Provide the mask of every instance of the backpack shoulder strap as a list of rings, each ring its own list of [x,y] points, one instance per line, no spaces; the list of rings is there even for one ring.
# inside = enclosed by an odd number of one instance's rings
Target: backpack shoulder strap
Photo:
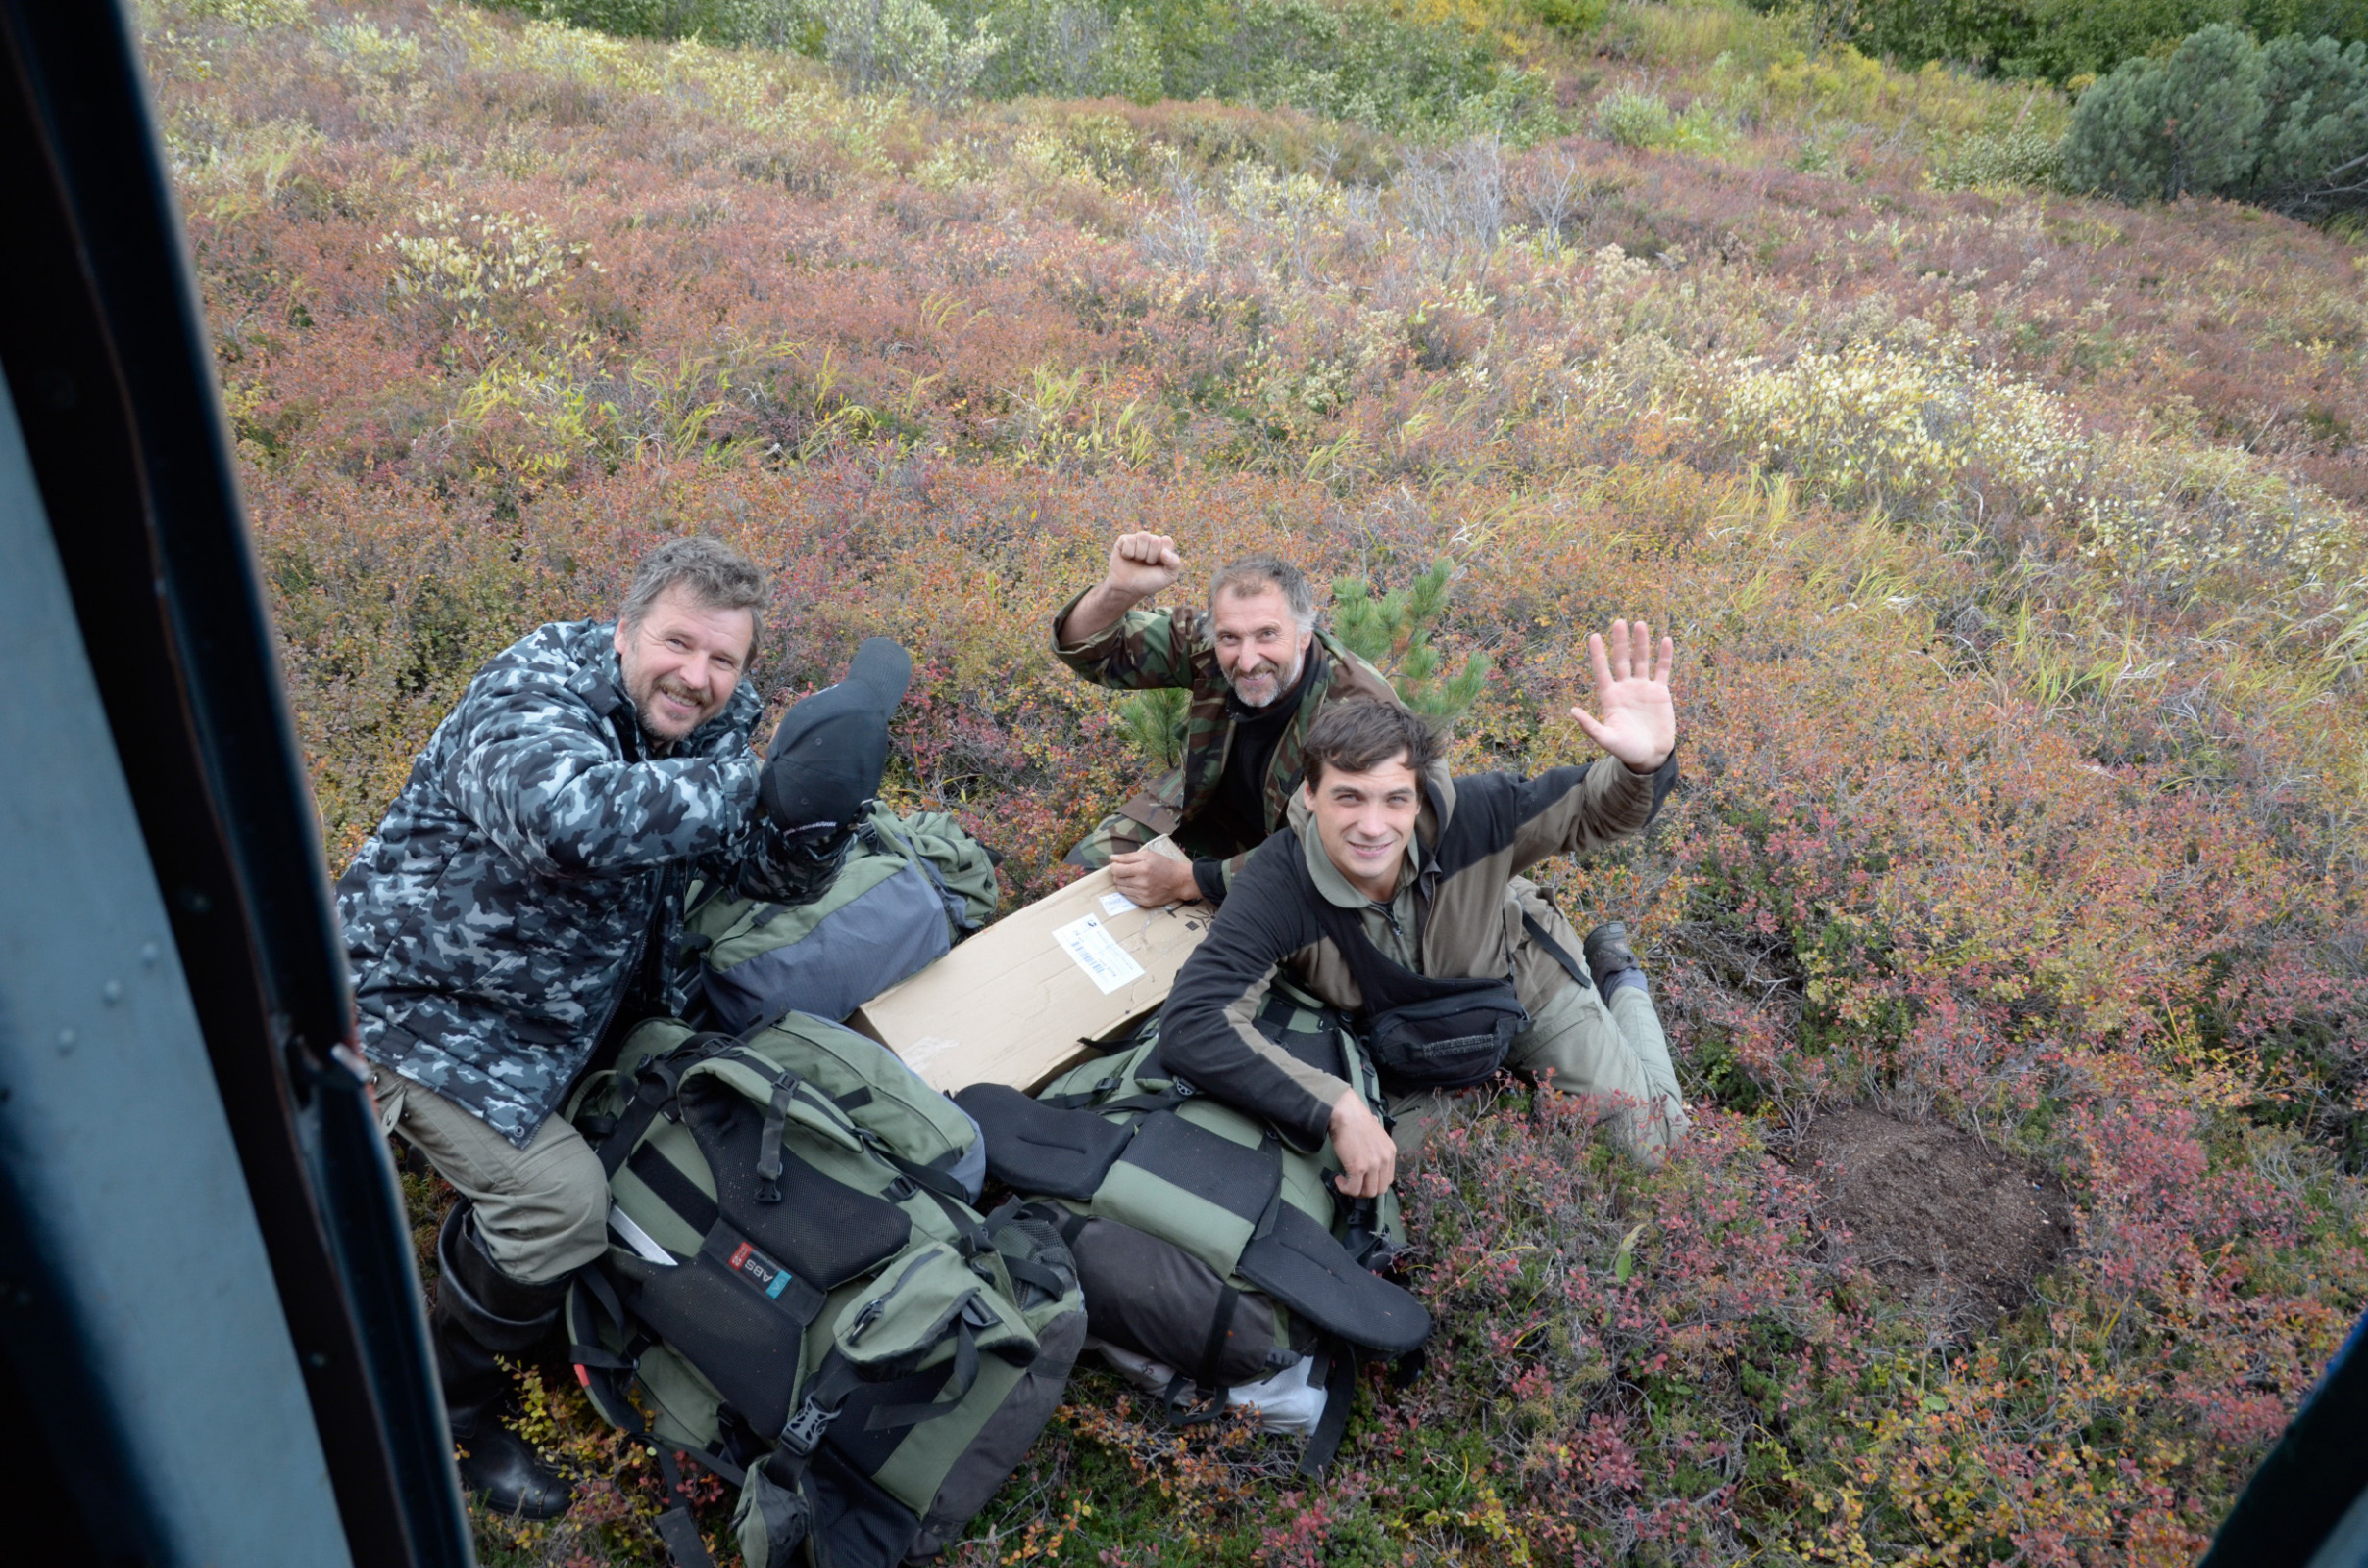
[[[1357,983],[1365,1013],[1379,1012],[1400,1003],[1405,986],[1398,976],[1420,978],[1388,960],[1364,933],[1361,914],[1336,906],[1317,887],[1302,852],[1289,855],[1295,880],[1318,930],[1333,943]]]
[[[1583,988],[1592,988],[1594,984],[1591,973],[1556,941],[1547,931],[1534,916],[1525,910],[1522,915],[1523,924],[1532,940],[1563,968]]]
[[[711,1032],[692,1035],[675,1049],[636,1067],[633,1097],[596,1147],[606,1177],[612,1182],[647,1132],[652,1121],[674,1104],[682,1073],[697,1062],[738,1043],[734,1037]]]
[[[659,1440],[630,1398],[629,1382],[638,1371],[642,1352],[653,1343],[629,1315],[601,1266],[596,1264],[573,1276],[566,1311],[570,1359],[597,1411],[636,1444],[649,1448],[659,1461],[665,1506],[653,1522],[674,1568],[715,1568],[692,1515],[679,1464],[671,1446]],[[737,1486],[744,1473],[723,1454],[685,1450],[699,1464]],[[625,1354],[614,1354],[601,1346],[600,1317],[629,1338]]]

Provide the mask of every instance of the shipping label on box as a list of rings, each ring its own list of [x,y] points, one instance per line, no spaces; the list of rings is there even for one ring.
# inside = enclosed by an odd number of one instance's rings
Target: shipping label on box
[[[950,1093],[976,1082],[997,1082],[1031,1091],[1087,1054],[1089,1042],[1104,1038],[1160,1005],[1184,961],[1205,934],[1212,910],[1206,903],[1142,909],[1116,891],[1110,872],[1104,867],[971,936],[923,971],[876,997],[849,1020],[852,1026],[885,1044],[931,1085]],[[1148,847],[1180,859],[1182,854],[1162,837]]]

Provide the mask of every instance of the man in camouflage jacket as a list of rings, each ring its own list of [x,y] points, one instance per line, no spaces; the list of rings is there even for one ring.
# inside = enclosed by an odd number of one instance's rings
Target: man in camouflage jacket
[[[1138,531],[1114,542],[1104,581],[1065,604],[1054,619],[1054,651],[1074,672],[1100,685],[1121,689],[1182,688],[1190,692],[1179,765],[1107,818],[1064,857],[1070,863],[1112,866],[1118,888],[1141,905],[1221,900],[1248,854],[1283,823],[1300,778],[1301,747],[1307,729],[1326,705],[1352,698],[1400,701],[1387,678],[1315,626],[1313,592],[1299,569],[1270,555],[1255,555],[1227,565],[1211,582],[1206,609],[1142,610],[1138,603],[1176,581],[1182,564],[1171,538]],[[1146,853],[1142,846],[1164,832],[1194,858],[1188,863]]]
[[[763,898],[800,903],[827,885],[838,848],[786,835],[759,806],[764,761],[749,749],[761,700],[743,681],[765,585],[751,564],[713,539],[682,539],[644,561],[618,621],[544,625],[491,660],[432,736],[385,818],[338,882],[338,905],[382,1124],[420,1151],[462,1194],[440,1236],[435,1348],[466,1480],[503,1511],[546,1518],[566,1509],[569,1491],[510,1429],[500,1407],[509,1386],[494,1357],[527,1351],[551,1323],[568,1275],[606,1250],[607,1181],[597,1155],[556,1110],[626,1006],[679,1012],[685,979],[667,964],[683,878],[695,868]]]

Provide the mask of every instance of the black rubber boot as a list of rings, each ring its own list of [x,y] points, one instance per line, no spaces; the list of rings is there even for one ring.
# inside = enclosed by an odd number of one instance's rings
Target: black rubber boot
[[[437,1363],[465,1490],[481,1495],[491,1510],[524,1520],[550,1520],[565,1514],[571,1503],[571,1488],[512,1426],[511,1377],[496,1358],[529,1352],[554,1324],[565,1294],[565,1282],[530,1286],[512,1279],[494,1263],[475,1228],[469,1203],[455,1203],[438,1236],[438,1258],[441,1275],[431,1325]]]
[[[1584,956],[1599,991],[1607,996],[1614,976],[1634,970],[1641,976],[1641,969],[1630,947],[1624,923],[1614,921],[1598,925],[1584,939],[1583,949]]]

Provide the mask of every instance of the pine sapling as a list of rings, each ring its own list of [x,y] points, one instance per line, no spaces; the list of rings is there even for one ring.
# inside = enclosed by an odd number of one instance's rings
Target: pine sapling
[[[1118,702],[1115,710],[1120,727],[1130,740],[1163,769],[1181,764],[1190,693],[1181,688],[1156,688],[1139,691]]]
[[[1472,706],[1484,686],[1490,666],[1486,654],[1473,654],[1453,676],[1441,677],[1443,660],[1431,641],[1432,628],[1443,609],[1455,573],[1453,562],[1444,558],[1408,586],[1374,597],[1370,583],[1357,577],[1336,580],[1332,610],[1334,635],[1349,649],[1388,674],[1402,699],[1411,710],[1440,722],[1452,721]]]

